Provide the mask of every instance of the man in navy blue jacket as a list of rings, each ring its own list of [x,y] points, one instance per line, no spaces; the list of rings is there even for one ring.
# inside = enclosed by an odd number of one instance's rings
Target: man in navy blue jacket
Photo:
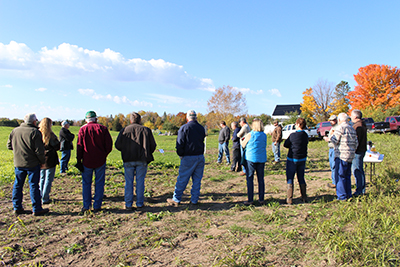
[[[192,178],[191,203],[197,205],[200,194],[201,182],[203,175],[205,163],[204,152],[205,129],[197,121],[197,113],[193,110],[189,110],[187,113],[187,123],[179,128],[176,144],[176,150],[181,160],[180,166],[174,193],[173,198],[167,199],[167,202],[176,206],[181,202],[182,196],[191,176]]]

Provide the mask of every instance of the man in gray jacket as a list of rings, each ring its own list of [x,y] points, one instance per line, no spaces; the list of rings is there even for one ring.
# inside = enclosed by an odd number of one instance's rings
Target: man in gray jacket
[[[220,124],[221,129],[219,135],[218,140],[219,144],[218,149],[219,151],[218,156],[217,163],[222,163],[223,152],[225,154],[228,166],[230,163],[230,158],[228,145],[229,145],[230,134],[230,130],[228,126],[227,128],[225,121],[221,121]]]
[[[34,216],[39,216],[48,213],[50,209],[42,209],[41,196],[39,187],[40,173],[40,164],[45,164],[45,151],[41,133],[38,129],[37,124],[37,118],[35,114],[31,113],[26,115],[22,124],[11,132],[7,144],[8,150],[13,150],[14,156],[15,176],[15,180],[13,188],[12,197],[14,212],[16,215],[30,213],[25,211],[22,205],[23,195],[23,187],[27,175],[29,180],[31,202]]]
[[[120,150],[124,164],[125,176],[125,208],[128,210],[133,210],[133,186],[134,176],[136,173],[136,193],[137,197],[136,202],[136,206],[139,208],[143,207],[144,203],[145,179],[148,163],[154,160],[153,153],[156,148],[156,143],[151,130],[147,127],[141,125],[141,115],[133,111],[130,115],[130,120],[131,124],[122,129],[119,134],[115,143],[115,147]]]

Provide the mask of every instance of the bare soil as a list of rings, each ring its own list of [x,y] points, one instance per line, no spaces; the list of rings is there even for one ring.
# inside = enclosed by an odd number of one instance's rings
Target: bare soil
[[[81,214],[82,203],[80,174],[72,172],[67,176],[56,175],[51,194],[52,203],[44,206],[50,208],[51,213],[40,218],[28,214],[17,217],[13,214],[11,198],[12,184],[2,188],[4,197],[0,197],[0,230],[1,234],[0,247],[0,266],[28,265],[57,266],[244,266],[232,264],[245,260],[244,256],[258,257],[258,253],[263,254],[263,266],[326,266],[326,262],[307,262],[303,256],[287,252],[298,245],[287,239],[266,238],[265,232],[276,230],[277,223],[259,223],[250,217],[256,214],[271,215],[275,205],[283,207],[286,215],[290,214],[290,223],[278,225],[283,230],[296,229],[307,220],[308,211],[314,202],[323,198],[327,201],[334,200],[335,191],[326,187],[330,179],[330,172],[328,168],[311,172],[307,168],[306,175],[309,203],[301,205],[299,187],[295,184],[294,205],[285,205],[286,191],[285,162],[275,165],[267,162],[266,169],[270,174],[265,176],[267,204],[262,206],[257,203],[257,182],[255,181],[255,205],[249,208],[242,204],[247,198],[245,177],[228,171],[229,167],[223,164],[217,164],[212,154],[208,154],[202,186],[200,205],[190,205],[190,184],[188,185],[182,204],[178,207],[169,206],[165,200],[172,196],[178,170],[150,167],[146,179],[147,198],[144,207],[133,211],[124,210],[124,181],[123,170],[108,165],[106,173],[107,180],[102,212]],[[26,183],[24,193],[24,201],[25,209],[30,209],[29,189]],[[215,155],[215,151],[207,151]]]

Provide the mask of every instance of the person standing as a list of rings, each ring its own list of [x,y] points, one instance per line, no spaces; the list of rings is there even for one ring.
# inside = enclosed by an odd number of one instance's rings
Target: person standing
[[[68,170],[68,165],[71,155],[71,150],[73,150],[73,142],[75,135],[71,133],[69,129],[70,125],[67,120],[62,122],[62,127],[59,133],[60,143],[61,158],[60,163],[60,174],[65,175],[67,170]]]
[[[344,200],[348,199],[352,197],[351,186],[351,168],[352,162],[355,156],[355,152],[358,144],[357,134],[355,130],[349,125],[348,120],[348,115],[345,113],[340,113],[338,116],[338,127],[335,131],[331,137],[324,137],[324,141],[330,141],[334,144],[335,148],[335,174],[337,178],[336,191],[337,196],[339,200]]]
[[[225,153],[227,164],[230,164],[230,158],[228,145],[229,145],[230,134],[230,130],[229,127],[226,126],[226,122],[225,121],[221,121],[220,124],[221,129],[219,134],[218,141],[219,142],[218,149],[219,151],[218,156],[217,163],[222,163],[222,158],[224,153]]]
[[[206,133],[204,127],[199,124],[197,120],[197,113],[193,110],[189,110],[187,113],[187,123],[179,128],[176,144],[176,151],[181,160],[179,169],[179,173],[175,187],[174,193],[172,198],[167,199],[167,202],[176,206],[181,202],[183,193],[189,181],[190,177],[192,177],[191,203],[195,205],[198,204],[199,196],[200,196],[201,182],[203,175],[205,163],[204,152],[204,141]]]
[[[40,165],[45,162],[45,150],[41,133],[37,127],[37,116],[33,113],[25,114],[24,121],[19,127],[13,129],[9,136],[7,143],[8,150],[13,150],[15,171],[15,180],[12,193],[12,199],[14,212],[16,215],[28,213],[24,209],[22,205],[23,195],[23,187],[27,175],[29,180],[30,194],[32,204],[33,216],[39,216],[48,213],[50,209],[43,209],[42,207],[41,196],[39,187],[40,171]]]
[[[233,131],[232,138],[232,163],[231,168],[230,170],[234,172],[240,172],[241,170],[241,158],[240,143],[240,139],[237,135],[237,134],[240,130],[240,127],[238,127],[238,122],[234,121],[236,122],[232,122],[231,125]]]
[[[55,175],[56,167],[59,163],[57,151],[60,149],[60,143],[57,137],[52,130],[52,120],[46,117],[41,121],[39,125],[39,129],[42,134],[42,138],[45,148],[45,163],[41,165],[40,176],[40,181],[39,185],[43,204],[47,204],[52,203],[49,196],[51,189],[52,184]]]
[[[278,121],[274,121],[274,125],[275,127],[272,133],[271,137],[272,145],[272,149],[274,156],[274,162],[275,164],[280,162],[280,145],[282,141],[282,126],[278,124],[280,123]]]
[[[335,158],[334,145],[332,142],[328,141],[329,153],[329,161],[331,172],[331,177],[332,183],[328,183],[327,187],[328,186],[330,188],[336,188],[337,181],[337,177],[335,175]],[[329,121],[332,127],[329,132],[328,137],[331,137],[337,128],[338,128],[337,117],[336,115],[331,115],[329,119]]]
[[[357,109],[351,112],[351,119],[353,123],[353,127],[357,134],[358,144],[357,148],[355,152],[355,156],[352,162],[352,172],[356,182],[356,190],[353,196],[365,195],[365,190],[366,184],[365,175],[363,167],[363,161],[365,154],[367,150],[367,128],[365,123],[362,119],[362,112]]]
[[[306,127],[306,121],[302,118],[298,118],[295,124],[296,132],[291,133],[284,143],[284,147],[289,149],[287,156],[286,168],[287,190],[287,198],[286,202],[291,205],[293,202],[294,180],[295,173],[297,174],[297,178],[299,185],[302,199],[303,203],[307,203],[307,198],[305,176],[305,170],[308,151],[308,134],[304,130]]]
[[[151,129],[141,125],[141,115],[133,111],[130,115],[130,124],[121,130],[115,142],[115,146],[121,153],[122,159],[124,163],[125,187],[125,208],[128,210],[133,210],[133,187],[134,177],[136,174],[136,207],[140,208],[144,206],[145,178],[147,171],[148,164],[152,161],[154,161],[153,153],[156,148],[156,143],[153,135]]]
[[[241,128],[237,135],[240,139],[240,144],[246,135],[251,131],[250,127],[247,122],[245,117],[241,117],[239,120],[239,125],[240,123]],[[240,145],[241,152],[242,166],[242,172],[239,174],[243,176],[246,175],[246,165],[245,161],[244,150],[242,145]]]
[[[258,183],[258,188],[259,202],[262,206],[264,203],[265,188],[264,175],[264,171],[265,163],[267,160],[266,148],[267,144],[267,137],[264,131],[262,120],[255,118],[252,123],[252,131],[246,135],[242,143],[242,146],[245,147],[246,151],[245,155],[247,164],[246,169],[247,170],[246,174],[247,190],[248,200],[244,202],[245,205],[249,205],[253,204],[254,198],[254,174],[256,171]]]
[[[97,114],[93,111],[87,111],[85,118],[87,124],[81,127],[78,134],[77,147],[77,162],[83,164],[82,181],[82,185],[83,205],[82,212],[88,211],[92,205],[92,196],[91,189],[93,174],[95,171],[95,191],[93,207],[93,211],[96,212],[101,210],[102,203],[104,192],[105,178],[106,160],[107,156],[112,150],[112,139],[108,130],[107,127],[97,123]]]

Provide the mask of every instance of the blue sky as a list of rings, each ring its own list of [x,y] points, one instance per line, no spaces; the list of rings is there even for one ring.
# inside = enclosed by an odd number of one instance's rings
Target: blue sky
[[[243,92],[247,98],[248,113],[257,115],[263,113],[271,115],[276,104],[297,104],[302,102],[302,92],[322,79],[336,84],[343,80],[348,82],[353,89],[355,82],[353,76],[359,68],[371,64],[383,64],[397,66],[399,59],[399,19],[400,1],[155,1],[0,1],[0,117],[21,118],[28,112],[35,112],[39,119],[50,116],[53,120],[66,119],[82,119],[87,110],[95,110],[99,116],[143,110],[158,112],[176,113],[190,109],[207,114],[207,101],[217,87],[229,85]]]

